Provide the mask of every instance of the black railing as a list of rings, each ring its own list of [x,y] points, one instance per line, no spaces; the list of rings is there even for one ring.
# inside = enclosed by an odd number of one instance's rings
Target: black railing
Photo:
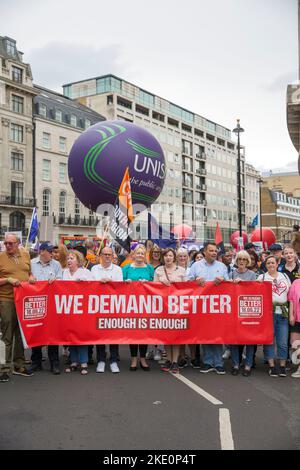
[[[79,226],[97,226],[97,223],[98,225],[100,219],[96,217],[88,216],[90,217],[83,217],[83,218],[78,216],[72,217],[69,215],[68,217],[60,215],[58,217],[54,216],[53,219],[53,223],[56,224],[60,225]]]
[[[14,196],[10,196],[0,195],[0,204],[5,205],[9,205],[27,207],[33,207],[35,206],[33,198],[22,198]]]

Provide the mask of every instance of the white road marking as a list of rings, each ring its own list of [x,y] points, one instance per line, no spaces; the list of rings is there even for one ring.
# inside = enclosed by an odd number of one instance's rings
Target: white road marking
[[[214,405],[223,405],[223,403],[214,397],[198,386],[192,382],[182,375],[180,374],[172,374],[173,376],[184,383],[193,390]]]
[[[220,408],[219,411],[219,419],[220,433],[221,449],[224,450],[234,450],[234,443],[232,433],[230,417],[230,413],[228,409],[224,408]]]

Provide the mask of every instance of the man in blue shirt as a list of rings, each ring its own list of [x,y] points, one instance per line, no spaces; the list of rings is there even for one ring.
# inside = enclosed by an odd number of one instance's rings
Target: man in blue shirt
[[[57,279],[62,279],[62,269],[60,263],[53,259],[53,245],[48,242],[45,242],[40,245],[40,252],[39,257],[32,260],[31,263],[31,270],[34,277],[35,281],[45,281],[52,282]],[[54,375],[60,375],[59,364],[59,347],[54,345],[48,345],[48,353],[51,369]],[[34,372],[38,370],[42,370],[42,346],[32,347],[31,362],[32,360],[30,371]]]
[[[218,249],[216,243],[207,243],[204,248],[204,252],[205,258],[193,264],[189,273],[189,280],[196,280],[200,286],[204,286],[207,281],[213,281],[217,285],[226,280],[229,280],[227,268],[223,263],[217,261]],[[223,349],[223,345],[211,345],[207,344],[203,346],[204,356],[203,361],[204,365],[200,370],[200,372],[205,373],[216,370],[217,374],[224,375],[225,371],[222,357]]]

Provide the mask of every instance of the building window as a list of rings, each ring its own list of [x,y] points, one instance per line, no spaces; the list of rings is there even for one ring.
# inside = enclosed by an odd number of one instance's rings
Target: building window
[[[76,223],[79,223],[80,215],[80,203],[79,199],[75,197],[74,204],[74,211],[75,219]]]
[[[66,213],[66,193],[64,192],[60,192],[59,197],[59,216],[60,218],[64,218]]]
[[[42,177],[44,181],[50,181],[51,179],[51,161],[49,160],[43,159]]]
[[[23,114],[24,110],[24,98],[13,94],[12,97],[12,111]]]
[[[89,128],[91,125],[91,121],[89,119],[85,119],[85,129]]]
[[[40,103],[39,106],[39,115],[43,116],[44,117],[48,116],[47,115],[47,107],[44,103]]]
[[[21,143],[23,142],[23,126],[15,124],[11,124],[11,128],[10,137],[13,141]]]
[[[13,66],[12,67],[12,79],[13,81],[18,83],[22,83],[23,70],[17,67]]]
[[[16,152],[12,152],[11,155],[11,169],[17,171],[23,171],[23,165],[24,163],[23,154]]]
[[[43,189],[43,202],[42,215],[45,216],[49,216],[50,214],[50,199],[51,193],[49,189],[45,189],[44,191]]]
[[[62,163],[59,163],[59,182],[62,183],[66,183],[66,164]]]
[[[42,144],[43,148],[50,149],[50,134],[45,132],[43,132],[43,137]]]
[[[117,99],[117,105],[119,105],[128,109],[132,109],[132,102],[129,101],[125,99],[118,96]]]
[[[9,217],[9,223],[10,225],[9,230],[12,231],[24,231],[25,229],[25,216],[22,212],[16,211],[12,213],[11,213]]]
[[[16,51],[16,47],[15,42],[12,41],[8,39],[6,39],[6,50],[7,54],[11,56],[15,56]]]
[[[76,115],[71,114],[70,122],[72,126],[77,127],[77,119]]]
[[[67,148],[66,150],[66,138],[62,136],[60,136],[59,139],[59,150],[62,152],[66,152]]]
[[[112,105],[113,103],[113,95],[108,95],[107,98],[107,105]]]
[[[11,194],[12,204],[20,205],[23,204],[23,183],[21,182],[12,181],[11,184]]]
[[[60,121],[58,122],[62,122],[62,111],[58,110],[55,110],[55,120]]]

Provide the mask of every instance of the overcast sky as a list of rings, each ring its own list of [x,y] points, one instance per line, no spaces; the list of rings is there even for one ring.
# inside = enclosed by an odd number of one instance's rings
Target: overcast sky
[[[297,0],[153,0],[146,2],[139,0],[84,0],[0,0],[0,35],[16,38],[18,49],[24,52],[24,61],[31,64],[35,83],[62,92],[61,84],[109,73],[113,73],[149,91],[231,129],[236,126],[236,118],[241,118],[241,126],[245,128],[241,143],[246,145],[247,160],[259,169],[296,168],[297,154],[289,138],[286,123],[286,86],[298,80],[298,39]]]

